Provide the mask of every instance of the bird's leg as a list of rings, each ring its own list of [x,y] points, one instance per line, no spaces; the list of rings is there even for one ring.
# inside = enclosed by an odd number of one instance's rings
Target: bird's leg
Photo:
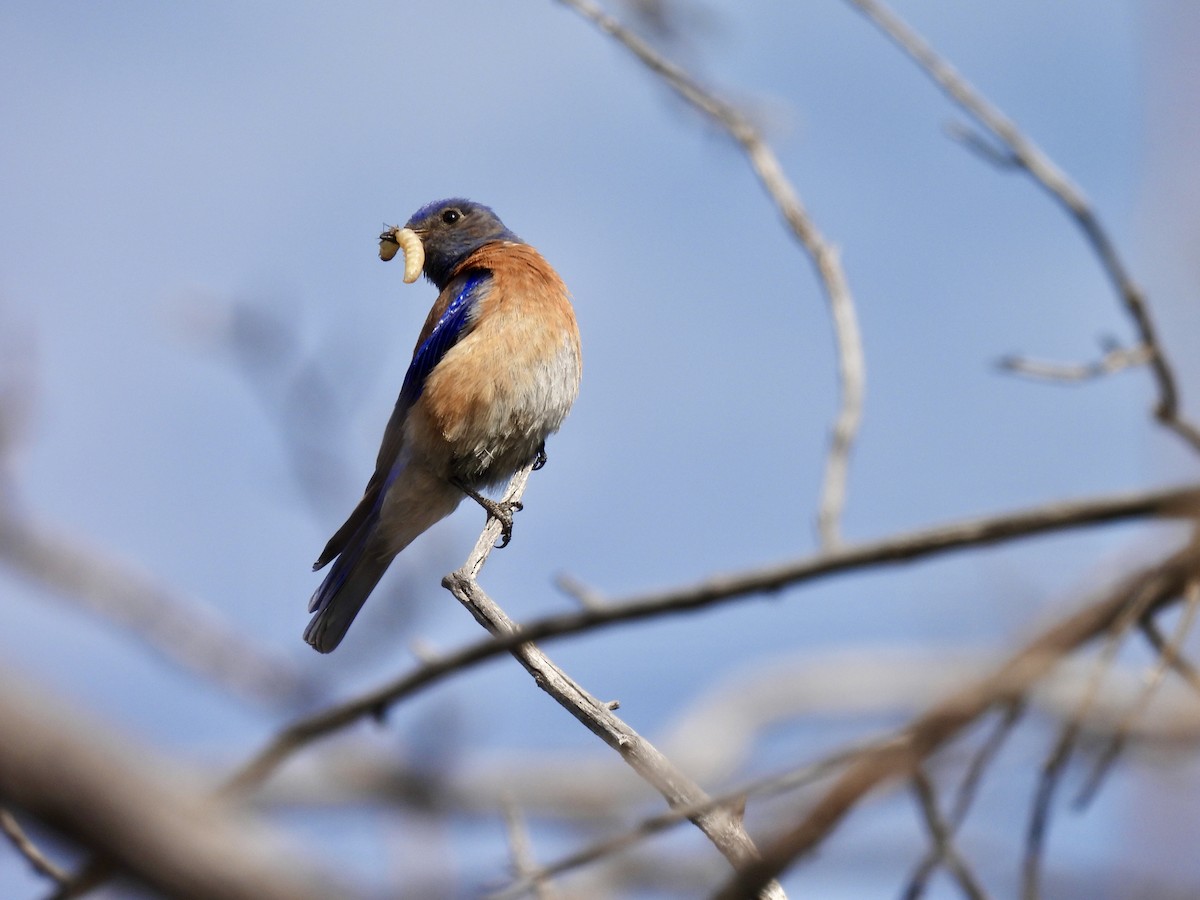
[[[517,501],[497,502],[472,489],[460,480],[454,479],[453,484],[480,505],[489,515],[499,521],[502,527],[500,548],[507,546],[511,540],[513,524],[513,513],[523,509],[523,504]]]
[[[537,471],[544,467],[548,460],[548,459],[545,449],[545,444],[543,441],[538,447],[532,468],[533,471]]]

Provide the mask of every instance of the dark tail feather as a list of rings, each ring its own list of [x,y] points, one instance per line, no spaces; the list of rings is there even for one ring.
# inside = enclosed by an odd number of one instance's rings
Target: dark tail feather
[[[328,653],[337,646],[369,595],[386,571],[392,559],[419,535],[452,512],[464,496],[461,490],[425,468],[403,469],[403,478],[392,478],[383,486],[365,515],[362,503],[323,552],[318,567],[337,554],[330,571],[312,598],[308,611],[315,614],[304,632],[304,639],[319,652]],[[386,521],[380,522],[385,491],[388,496],[389,513]]]
[[[378,555],[359,547],[356,552],[343,552],[313,596],[309,610],[315,614],[304,631],[304,640],[321,653],[329,653],[338,646],[367,598],[385,573],[393,558],[392,554]]]

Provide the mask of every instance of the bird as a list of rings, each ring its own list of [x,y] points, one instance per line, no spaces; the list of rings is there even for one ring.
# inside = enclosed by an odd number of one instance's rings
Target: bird
[[[404,250],[406,283],[423,275],[440,291],[420,333],[363,497],[314,562],[313,571],[333,565],[311,598],[304,640],[322,654],[333,651],[397,554],[469,496],[502,523],[501,547],[511,538],[512,515],[521,505],[497,503],[482,494],[525,466],[545,464],[545,439],[558,431],[577,397],[582,369],[580,335],[569,292],[560,276],[536,249],[512,233],[488,206],[456,197],[427,204],[414,213],[403,228],[391,227],[380,235],[380,255],[386,262]]]

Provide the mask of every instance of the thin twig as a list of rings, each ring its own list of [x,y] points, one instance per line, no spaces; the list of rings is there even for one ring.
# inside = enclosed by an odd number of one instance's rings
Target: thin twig
[[[948,821],[948,828],[951,834],[957,831],[965,819],[985,772],[1018,721],[1025,707],[1023,700],[1014,700],[1006,705],[994,730],[973,756],[955,797]],[[929,878],[942,860],[936,845],[926,855],[915,869],[902,896],[908,900],[913,900],[922,896]]]
[[[60,885],[65,883],[70,877],[69,873],[50,860],[33,842],[24,831],[14,816],[6,808],[0,808],[0,833],[4,834],[18,853],[25,858],[35,871]]]
[[[911,779],[921,813],[933,841],[933,855],[945,864],[966,896],[972,900],[984,900],[988,896],[952,842],[953,828],[942,815],[938,805],[935,787],[922,767],[918,767]]]
[[[519,807],[514,797],[507,795],[503,803],[503,810],[514,873],[520,879],[530,878],[530,874],[540,871],[533,856],[529,834]],[[546,875],[531,879],[531,891],[536,900],[553,900],[556,894]]]
[[[1076,808],[1084,808],[1089,804],[1097,792],[1105,776],[1123,749],[1134,726],[1146,709],[1169,669],[1175,666],[1182,646],[1193,624],[1200,605],[1200,581],[1192,581],[1185,592],[1186,602],[1182,614],[1169,642],[1163,647],[1137,698],[1117,725],[1097,759],[1075,802]]]
[[[741,147],[760,182],[815,267],[828,300],[836,344],[841,397],[839,410],[833,427],[818,508],[818,529],[823,547],[830,548],[840,543],[840,521],[845,502],[849,459],[861,421],[865,390],[865,358],[854,302],[836,247],[825,238],[809,215],[770,145],[751,121],[739,109],[715,96],[678,65],[668,60],[589,0],[560,0],[626,48],[682,98],[725,130]]]
[[[226,791],[245,791],[262,782],[286,759],[305,746],[365,718],[378,716],[393,704],[442,679],[511,650],[524,641],[561,637],[612,625],[700,609],[750,595],[768,593],[846,572],[912,561],[947,552],[1072,528],[1146,517],[1191,517],[1200,503],[1200,485],[1172,489],[1059,502],[994,517],[971,519],[845,547],[788,563],[715,578],[660,593],[641,595],[598,607],[545,618],[523,625],[520,634],[481,641],[446,655],[372,691],[292,722],[228,779]]]
[[[1011,162],[1025,171],[1069,213],[1081,229],[1134,324],[1140,346],[1145,347],[1158,392],[1155,416],[1159,422],[1185,440],[1194,449],[1200,452],[1200,428],[1182,417],[1176,378],[1162,346],[1145,295],[1129,274],[1110,236],[1084,194],[1053,161],[1010,120],[971,85],[915,31],[878,0],[848,0],[916,63],[953,101],[1003,143],[1011,155]]]
[[[1027,359],[1015,356],[1003,357],[997,364],[999,368],[1025,377],[1054,382],[1075,383],[1095,379],[1149,363],[1153,355],[1149,349],[1143,346],[1132,348],[1119,347],[1108,350],[1100,359],[1090,363],[1064,364]]]
[[[610,747],[644,780],[658,791],[672,808],[703,804],[711,798],[653,745],[617,716],[607,704],[599,701],[575,682],[532,643],[524,640],[511,649],[511,653],[534,678],[537,685]],[[519,627],[485,592],[476,579],[493,549],[501,528],[499,521],[492,517],[465,564],[443,579],[443,584],[483,627],[496,636],[522,635]],[[758,860],[758,851],[745,829],[740,815],[726,808],[718,807],[688,817],[736,869]],[[505,493],[504,502],[517,502],[523,494],[531,469],[531,464],[514,475]],[[786,896],[778,883],[768,882],[755,895],[774,900],[783,900]]]
[[[1170,656],[1169,664],[1184,681],[1195,693],[1200,694],[1200,671],[1179,652]],[[1167,641],[1154,619],[1143,619],[1139,624],[1141,631],[1157,652],[1166,659],[1165,650]]]
[[[976,794],[983,775],[1026,709],[1024,697],[1007,703],[995,729],[973,758],[956,795],[950,818],[953,827],[958,828],[964,821]]]
[[[555,584],[562,592],[576,601],[582,609],[598,609],[604,606],[604,599],[595,589],[569,574],[561,573],[555,579]]]
[[[1035,900],[1039,895],[1040,866],[1054,793],[1075,747],[1083,722],[1098,697],[1100,688],[1124,639],[1137,621],[1148,613],[1159,594],[1160,585],[1151,579],[1139,591],[1132,593],[1126,606],[1120,610],[1107,632],[1107,639],[1084,689],[1083,695],[1069,721],[1065,724],[1053,749],[1043,764],[1027,831],[1022,869],[1022,895],[1025,900]]]
[[[1100,597],[1041,633],[990,675],[965,687],[918,717],[906,731],[908,740],[902,745],[863,754],[851,764],[800,821],[764,851],[762,862],[745,868],[725,884],[716,896],[723,900],[745,897],[782,873],[799,857],[814,849],[869,792],[894,778],[908,776],[918,765],[993,706],[1020,698],[1067,654],[1111,629],[1116,618],[1143,592],[1148,596],[1147,611],[1159,608],[1177,598],[1188,580],[1195,577],[1200,561],[1200,548],[1193,543],[1159,563],[1135,573]]]

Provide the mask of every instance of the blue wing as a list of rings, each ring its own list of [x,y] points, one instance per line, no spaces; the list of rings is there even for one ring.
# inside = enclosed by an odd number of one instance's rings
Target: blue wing
[[[478,271],[466,277],[456,296],[439,318],[430,333],[417,349],[407,371],[397,403],[397,409],[406,409],[420,397],[426,378],[445,354],[461,337],[484,285],[490,281],[490,275]]]
[[[453,292],[453,298],[414,353],[395,406],[384,435],[375,470],[357,507],[327,545],[314,565],[314,570],[319,569],[338,556],[342,557],[313,597],[313,608],[319,608],[341,585],[361,555],[372,530],[387,489],[407,462],[402,450],[404,424],[409,410],[420,396],[428,376],[448,351],[470,328],[474,307],[492,280],[489,272],[476,271],[460,277],[447,286],[447,293]]]

